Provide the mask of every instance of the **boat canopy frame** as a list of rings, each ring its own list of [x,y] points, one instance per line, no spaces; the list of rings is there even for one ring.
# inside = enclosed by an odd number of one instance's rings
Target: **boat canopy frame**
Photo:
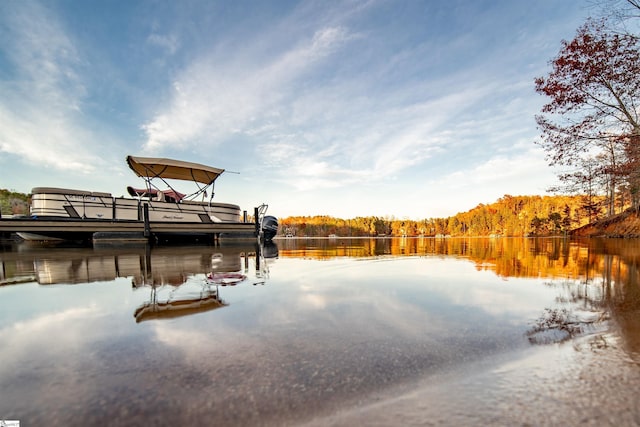
[[[150,192],[153,187],[159,191],[161,191],[152,181],[155,179],[159,179],[174,192],[178,193],[165,179],[171,179],[187,181],[193,181],[196,185],[198,189],[193,193],[185,196],[181,199],[192,200],[201,194],[203,195],[203,200],[207,195],[207,189],[211,186],[211,194],[210,201],[214,196],[214,186],[215,180],[226,170],[196,163],[182,161],[165,158],[154,158],[133,156],[129,155],[126,159],[129,166],[136,175],[144,179]]]

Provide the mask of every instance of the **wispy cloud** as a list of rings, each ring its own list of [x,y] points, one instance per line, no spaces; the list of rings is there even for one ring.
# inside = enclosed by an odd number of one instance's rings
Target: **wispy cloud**
[[[295,11],[296,23],[289,16],[273,26],[294,25],[295,42],[283,43],[281,37],[260,37],[250,41],[230,55],[221,55],[215,48],[185,68],[175,80],[169,105],[142,126],[147,138],[144,149],[154,152],[176,147],[183,149],[199,146],[235,148],[241,139],[244,152],[259,156],[262,167],[269,167],[270,178],[298,190],[340,187],[387,179],[450,151],[462,149],[483,134],[489,135],[496,130],[486,124],[495,118],[495,105],[487,107],[488,99],[495,101],[516,83],[497,82],[485,73],[482,81],[475,67],[463,67],[443,73],[435,71],[443,57],[433,62],[426,59],[430,50],[441,50],[435,41],[427,40],[406,46],[399,52],[382,45],[387,51],[364,62],[356,53],[383,42],[368,30],[362,30],[330,10],[312,14],[308,2],[305,9]],[[350,8],[349,18],[354,18],[368,8]],[[452,44],[468,42],[468,34],[459,34]],[[400,81],[406,68],[413,76],[409,82]],[[260,49],[277,53],[272,55],[255,55]]]
[[[91,151],[92,137],[77,122],[83,118],[82,104],[86,89],[77,71],[82,65],[82,60],[73,41],[69,38],[51,10],[34,2],[11,3],[11,13],[4,14],[2,36],[5,43],[13,48],[5,50],[12,69],[0,82],[0,91],[4,94],[0,99],[0,151],[13,154],[42,166],[88,172],[92,171],[98,159]]]
[[[257,63],[239,53],[235,59],[219,57],[215,53],[201,58],[186,68],[173,84],[173,97],[168,108],[142,126],[147,136],[146,150],[157,151],[168,145],[177,144],[184,147],[201,143],[204,139],[216,141],[238,133],[256,134],[257,129],[267,129],[270,122],[278,121],[278,105],[287,94],[291,84],[304,75],[305,71],[328,56],[352,36],[343,28],[321,28],[310,38],[281,53],[270,61]]]
[[[300,133],[274,136],[273,141],[260,145],[260,151],[271,157],[266,163],[275,167],[274,173],[281,173],[282,182],[290,182],[298,189],[324,188],[350,185],[388,178],[434,157],[459,148],[479,133],[479,125],[464,127],[465,122],[478,115],[473,106],[485,99],[494,89],[493,85],[470,87],[450,85],[457,88],[446,95],[432,94],[432,87],[417,87],[382,90],[372,85],[365,88],[351,81],[350,90],[345,88],[317,87],[295,101],[295,128],[300,129]],[[416,90],[424,93],[423,99],[417,100],[409,99]],[[448,80],[438,80],[434,85],[452,83]],[[363,93],[371,93],[375,99],[363,97]]]
[[[438,212],[434,212],[436,216],[448,216],[471,209],[476,203],[491,203],[506,194],[519,195],[544,194],[546,190],[555,180],[552,170],[547,167],[543,152],[526,140],[513,142],[514,151],[509,153],[494,153],[484,159],[471,162],[467,167],[463,165],[442,176],[429,180],[426,184],[430,198],[442,202],[437,208]],[[470,195],[473,195],[473,202],[469,203]]]
[[[180,42],[177,35],[173,34],[161,34],[157,32],[154,32],[147,37],[147,41],[152,45],[157,46],[166,50],[169,55],[173,55],[177,51],[180,46]]]

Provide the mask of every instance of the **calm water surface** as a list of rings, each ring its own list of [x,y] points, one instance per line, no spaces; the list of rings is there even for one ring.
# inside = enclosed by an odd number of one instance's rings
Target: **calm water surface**
[[[116,248],[52,248],[6,243],[0,255],[0,419],[20,420],[23,425],[75,426],[110,425],[640,425],[640,286],[639,281],[640,242],[631,240],[577,242],[561,239],[387,239],[285,239],[262,249],[252,243],[202,247]]]

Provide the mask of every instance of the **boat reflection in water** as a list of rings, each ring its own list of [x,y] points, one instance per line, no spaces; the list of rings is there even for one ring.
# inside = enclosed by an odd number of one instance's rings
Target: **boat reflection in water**
[[[268,275],[268,259],[277,258],[278,252],[277,245],[271,241],[262,245],[253,242],[221,246],[151,247],[147,246],[94,248],[51,248],[25,243],[2,255],[0,266],[0,285],[16,284],[36,281],[40,285],[82,284],[114,280],[120,278],[130,278],[134,291],[149,292],[149,299],[135,310],[134,315],[137,322],[154,319],[171,318],[212,310],[228,305],[221,299],[219,288],[246,282],[264,285]]]
[[[211,283],[207,280],[202,280],[199,289],[195,289],[187,282],[182,286],[158,287],[152,284],[150,299],[135,310],[134,315],[137,322],[167,318],[171,318],[203,312],[226,306],[226,304],[219,296],[219,290],[216,283]]]

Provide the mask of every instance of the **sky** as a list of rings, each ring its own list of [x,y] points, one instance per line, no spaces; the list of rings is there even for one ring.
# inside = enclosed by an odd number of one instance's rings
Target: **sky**
[[[313,1],[139,0],[84,1],[80,0],[0,1],[0,188],[27,193],[34,187],[61,187],[125,195],[127,185],[144,186],[144,181],[128,169],[125,158],[130,155],[178,159],[226,169],[216,182],[214,200],[237,204],[250,212],[263,202],[269,205],[268,213],[280,217],[300,215],[328,215],[344,219],[367,216],[419,219],[451,216],[509,195],[543,195],[557,180],[536,140],[540,137],[534,118],[546,100],[535,92],[534,79],[547,74],[563,40],[570,40],[592,10],[588,0],[323,0]],[[193,185],[178,182],[175,189],[190,193]]]

